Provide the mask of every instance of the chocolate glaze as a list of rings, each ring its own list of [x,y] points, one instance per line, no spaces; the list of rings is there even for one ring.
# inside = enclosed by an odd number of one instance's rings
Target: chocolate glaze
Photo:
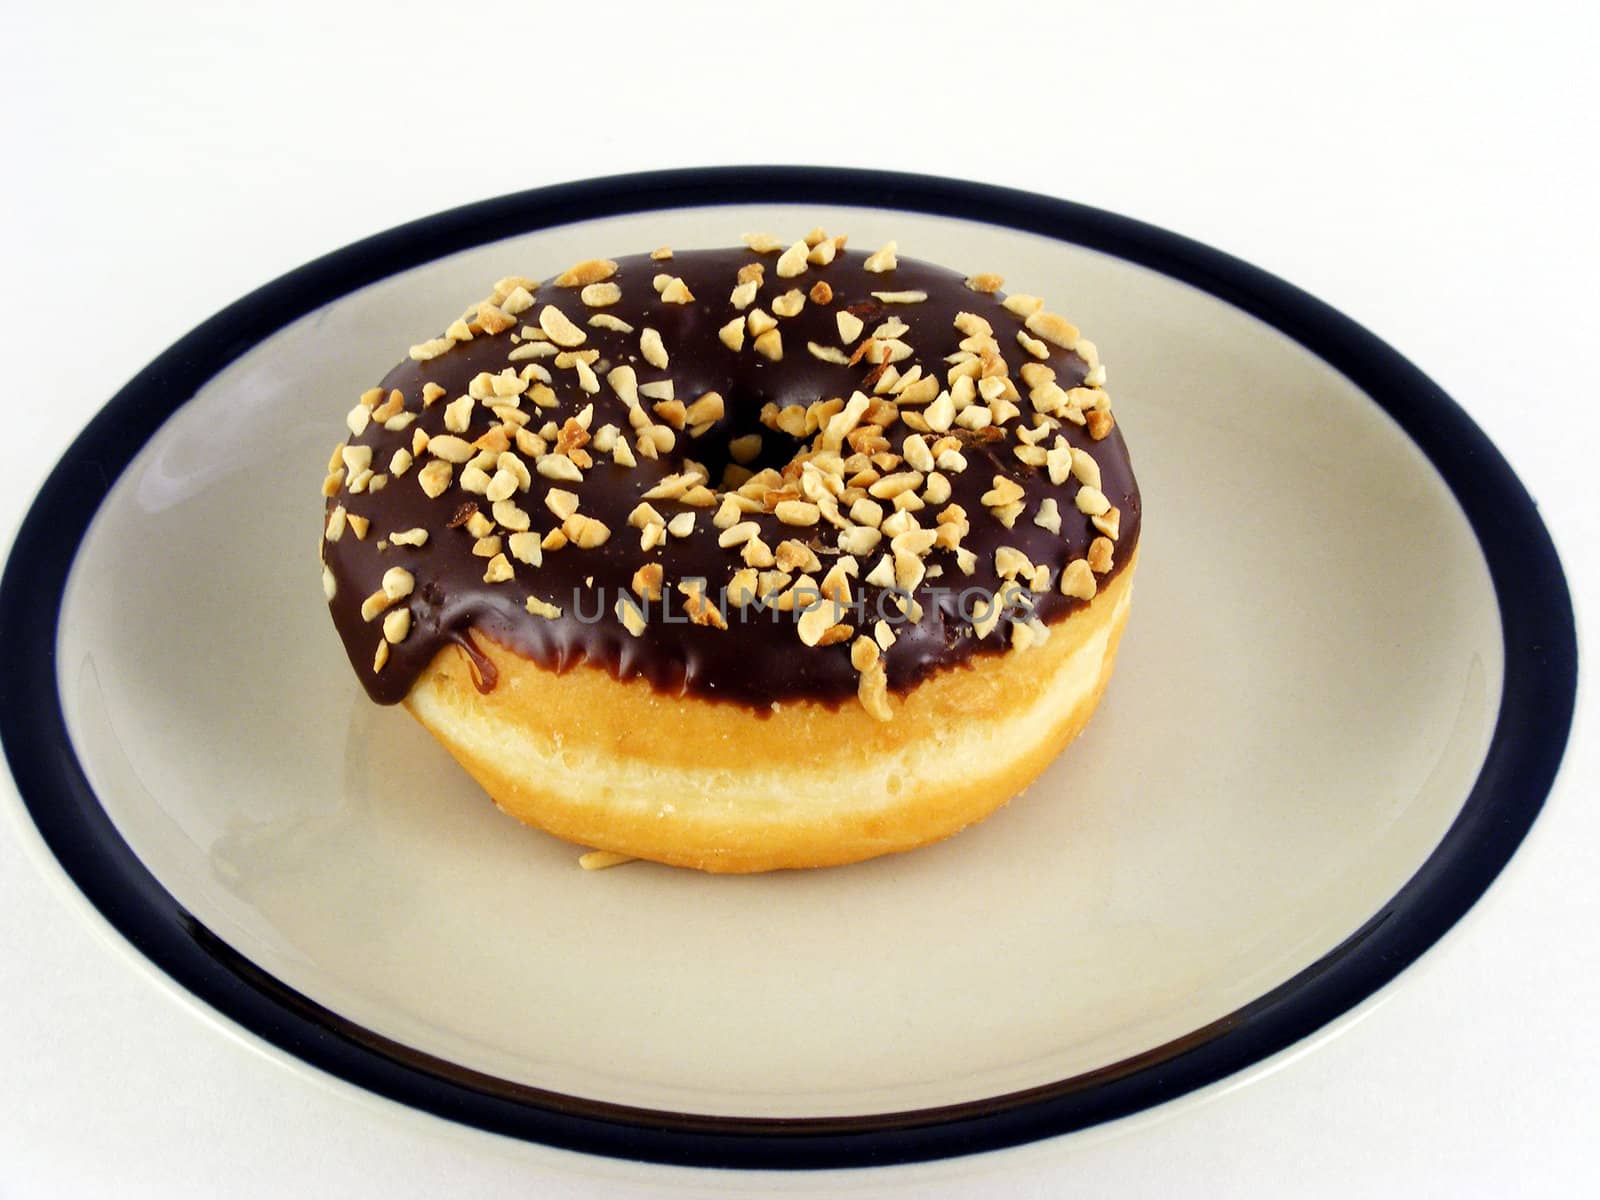
[[[696,531],[645,553],[627,518],[645,492],[689,458],[708,466],[715,488],[732,438],[758,431],[764,440],[759,466],[782,466],[803,444],[758,422],[760,409],[852,395],[871,366],[829,364],[807,352],[807,342],[840,347],[835,312],[847,306],[864,318],[867,336],[882,319],[899,316],[915,356],[896,365],[940,376],[963,335],[952,326],[957,312],[969,311],[988,319],[1014,379],[1031,356],[1015,340],[1023,321],[1002,306],[1003,295],[973,292],[958,272],[903,258],[890,273],[867,273],[861,253],[848,252],[791,280],[776,276],[776,255],[743,250],[679,251],[665,262],[642,255],[617,260],[621,302],[602,310],[585,308],[577,289],[544,284],[511,331],[462,343],[430,361],[404,361],[384,377],[429,436],[444,433],[444,408],[479,372],[504,370],[515,332],[551,303],[584,329],[602,382],[608,367],[631,364],[641,384],[669,378],[686,404],[708,390],[722,393],[726,415],[701,439],[680,431],[673,452],[626,469],[597,451],[582,483],[556,483],[534,474],[532,491],[515,497],[540,534],[560,524],[542,499],[551,485],[577,492],[582,512],[606,523],[612,536],[600,547],[546,552],[538,569],[516,562],[513,581],[484,583],[485,559],[472,555],[473,536],[447,524],[465,502],[489,503],[454,484],[436,500],[418,486],[418,464],[377,493],[339,494],[328,501],[372,522],[366,538],[323,542],[323,557],[338,588],[329,608],[356,672],[375,701],[396,704],[442,648],[453,643],[469,652],[481,688],[494,687],[492,665],[469,643],[471,630],[557,671],[584,662],[600,665],[620,678],[643,677],[661,690],[764,707],[778,701],[812,699],[832,704],[854,696],[859,682],[846,643],[808,648],[798,638],[792,614],[765,612],[744,621],[730,607],[726,631],[686,622],[677,607],[669,623],[654,606],[642,637],[630,636],[611,607],[647,558],[663,563],[669,605],[681,578],[704,577],[713,596],[743,564],[737,551],[718,547],[712,509],[651,500],[665,519],[692,510]],[[1057,485],[1013,456],[1017,427],[1031,424],[1035,413],[1019,380],[1021,413],[994,442],[963,433],[967,470],[947,476],[972,528],[962,544],[978,556],[974,575],[962,576],[951,551],[936,547],[925,561],[944,570],[916,590],[924,612],[916,625],[892,616],[897,639],[884,656],[890,688],[903,692],[936,671],[1007,647],[1008,623],[979,640],[952,594],[935,603],[928,589],[1000,588],[993,552],[1012,545],[1058,577],[1067,561],[1084,556],[1097,531],[1075,506],[1076,480]],[[784,359],[773,363],[753,352],[749,338],[737,354],[720,343],[717,330],[737,314],[729,299],[740,266],[760,261],[767,269],[754,306],[769,312],[776,295],[827,280],[834,299],[779,320]],[[1131,557],[1139,537],[1141,500],[1119,429],[1096,442],[1083,427],[1063,422],[1060,433],[1096,458],[1105,495],[1121,512],[1113,572]],[[412,629],[379,672],[372,668],[382,620],[364,621],[359,608],[388,568],[399,565],[413,572]],[[535,412],[530,428],[575,415],[592,401],[594,431],[609,422],[630,433],[627,408],[605,383],[595,396],[580,391],[576,374],[545,359],[560,406]],[[791,537],[810,543],[827,569],[837,552],[832,527],[790,528],[770,514],[753,514],[769,547]],[[997,474],[1013,479],[1025,489],[1026,512],[1008,530],[980,502]],[[350,443],[373,446],[373,470],[385,471],[395,449],[412,444],[412,429],[391,433],[375,422]],[[1064,389],[1081,384],[1088,366],[1077,354],[1051,346],[1048,361]],[[1035,614],[1049,624],[1083,605],[1052,588],[1033,597]],[[663,303],[651,283],[658,272],[681,277],[696,297],[692,304]],[[667,370],[654,369],[640,356],[639,331],[658,329],[671,358]],[[1041,500],[1053,495],[1063,518],[1059,535],[1033,523]],[[390,533],[421,526],[431,534],[423,547],[378,546]],[[872,291],[926,290],[925,302],[881,304]],[[586,324],[597,310],[634,325],[631,335]],[[561,618],[543,619],[524,610],[530,594],[561,607]],[[498,422],[480,403],[465,438],[473,439]],[[879,590],[856,579],[851,590],[866,601],[870,631]],[[445,388],[446,397],[423,410],[421,395],[427,381]],[[898,422],[885,432],[895,451],[911,431]],[[859,566],[863,578],[887,546],[887,540]],[[917,514],[928,527],[936,509]]]

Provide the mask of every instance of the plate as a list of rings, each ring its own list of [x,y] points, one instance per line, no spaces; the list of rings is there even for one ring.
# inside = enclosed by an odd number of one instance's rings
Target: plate
[[[1167,1101],[1258,1063],[1323,1028],[1404,970],[1481,896],[1534,820],[1558,765],[1570,721],[1577,665],[1570,603],[1556,554],[1527,494],[1484,435],[1433,383],[1367,332],[1284,282],[1176,235],[1065,202],[953,181],[869,172],[777,168],[672,172],[547,188],[455,210],[369,239],[291,273],[223,311],[159,357],[98,414],[50,477],[20,531],[0,589],[0,627],[15,659],[0,709],[0,732],[25,810],[77,889],[172,984],[284,1056],[410,1106],[489,1130],[600,1154],[710,1165],[812,1167],[933,1159],[1059,1134]],[[1088,732],[1024,795],[981,826],[925,851],[819,872],[717,878],[645,864],[584,873],[573,848],[505,819],[405,713],[368,704],[343,660],[317,586],[318,482],[343,409],[413,341],[509,272],[543,277],[596,253],[728,243],[748,228],[795,232],[817,225],[970,271],[994,271],[1062,308],[1099,344],[1144,491],[1146,520],[1137,593],[1115,680]]]

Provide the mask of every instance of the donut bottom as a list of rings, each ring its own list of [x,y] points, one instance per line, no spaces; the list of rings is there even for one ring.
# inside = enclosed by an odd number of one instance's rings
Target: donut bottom
[[[902,696],[890,692],[893,720],[880,723],[853,700],[834,709],[815,702],[784,703],[766,716],[727,702],[663,694],[641,679],[620,680],[588,664],[555,673],[481,636],[477,639],[500,673],[497,686],[487,696],[478,692],[464,651],[444,648],[414,685],[404,704],[509,815],[579,845],[715,873],[743,873],[844,864],[930,844],[981,820],[1030,785],[1090,719],[1109,680],[1131,599],[1135,558],[1083,609],[1053,626],[1043,645],[975,657],[966,665],[944,669]]]

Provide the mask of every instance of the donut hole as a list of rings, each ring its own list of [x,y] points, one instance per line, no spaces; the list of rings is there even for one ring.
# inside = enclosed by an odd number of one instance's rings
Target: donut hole
[[[798,439],[780,430],[763,425],[759,419],[759,405],[734,404],[729,417],[692,442],[689,456],[706,468],[711,486],[719,490],[733,490],[754,474],[766,469],[781,471],[810,446],[810,439]]]

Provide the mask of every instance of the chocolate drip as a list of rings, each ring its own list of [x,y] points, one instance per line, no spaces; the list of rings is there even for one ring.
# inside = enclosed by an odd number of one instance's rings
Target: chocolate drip
[[[451,630],[448,639],[458,645],[466,655],[471,665],[474,685],[481,694],[490,694],[497,685],[499,676],[498,669],[492,660],[480,649],[472,638],[470,629]]]

